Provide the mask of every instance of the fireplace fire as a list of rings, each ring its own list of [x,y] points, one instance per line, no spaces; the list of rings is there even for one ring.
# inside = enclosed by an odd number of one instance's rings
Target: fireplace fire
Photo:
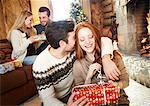
[[[148,25],[147,27],[148,33],[147,32],[146,36],[144,36],[141,42],[142,46],[142,49],[140,51],[142,56],[150,56],[150,9],[148,14],[147,12],[147,17],[146,17]]]

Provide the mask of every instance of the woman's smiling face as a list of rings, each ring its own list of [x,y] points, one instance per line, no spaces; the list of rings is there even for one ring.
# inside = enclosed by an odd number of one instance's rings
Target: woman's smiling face
[[[25,24],[27,28],[31,28],[32,27],[33,17],[34,16],[30,16],[25,19]]]
[[[79,44],[84,51],[88,53],[93,53],[95,48],[95,39],[92,32],[89,28],[85,27],[81,29],[80,29],[78,33],[78,36]]]

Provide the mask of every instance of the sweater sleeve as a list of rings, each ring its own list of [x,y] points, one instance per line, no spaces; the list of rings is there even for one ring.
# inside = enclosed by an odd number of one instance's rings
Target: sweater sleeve
[[[101,53],[101,57],[102,57],[107,54],[111,54],[111,58],[113,58],[113,49],[112,40],[110,38],[106,37],[101,37],[101,48],[102,52]]]
[[[113,60],[118,68],[120,70],[121,74],[119,77],[120,81],[119,79],[119,82],[122,82],[123,86],[123,88],[126,88],[129,84],[129,75],[128,74],[125,66],[121,56],[120,55],[117,51],[114,51],[114,59]]]
[[[51,87],[41,90],[38,90],[39,95],[44,105],[45,106],[64,106],[66,105],[55,97],[55,91],[53,86],[49,86]]]
[[[19,56],[24,53],[27,49],[27,47],[28,47],[30,43],[29,39],[27,39],[24,35],[24,37],[20,34],[24,34],[22,33],[17,30],[13,30],[11,33],[11,37],[10,37],[13,48],[13,50],[17,57],[18,56]]]
[[[82,70],[83,70],[81,65],[78,60],[76,60],[73,66],[73,74],[75,85],[83,85],[85,81],[85,79],[83,75],[82,74]]]
[[[59,100],[57,99],[55,91],[56,93],[57,91],[55,89],[53,82],[53,80],[52,75],[49,74],[44,71],[41,71],[45,69],[40,65],[36,63],[36,65],[34,62],[33,67],[33,74],[37,88],[39,95],[39,96],[42,101],[44,105],[45,106],[64,106],[65,104]],[[51,71],[50,69],[49,71]]]

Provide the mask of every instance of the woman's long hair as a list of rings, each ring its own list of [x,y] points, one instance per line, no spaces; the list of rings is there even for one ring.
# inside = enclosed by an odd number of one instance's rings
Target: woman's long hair
[[[94,62],[97,62],[101,64],[102,63],[101,60],[101,39],[99,30],[93,25],[87,22],[81,22],[83,23],[79,23],[76,27],[75,32],[75,38],[76,40],[75,47],[77,60],[78,58],[79,60],[85,57],[86,53],[87,52],[83,51],[79,44],[78,33],[80,29],[85,28],[89,28],[92,32],[95,39],[95,50],[94,48],[95,52],[95,56],[94,54],[95,59]]]
[[[25,28],[25,21],[27,17],[32,16],[32,13],[26,10],[24,11],[22,11],[15,21],[15,22],[11,28],[8,32],[7,37],[8,40],[10,40],[10,38],[12,30],[16,29],[20,29],[21,30]],[[35,30],[32,28],[34,27],[27,29],[27,33],[30,37],[31,36],[35,34]]]

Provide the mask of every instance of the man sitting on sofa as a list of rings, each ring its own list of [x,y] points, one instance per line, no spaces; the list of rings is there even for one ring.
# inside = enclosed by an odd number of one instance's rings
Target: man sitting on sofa
[[[34,26],[35,30],[36,28],[37,34],[37,35],[40,34],[45,34],[45,29],[48,23],[51,22],[50,17],[50,10],[46,7],[40,7],[39,10],[39,16],[40,24]],[[47,46],[48,45],[47,41],[42,41],[38,43],[36,50],[36,54],[38,54],[42,52]]]

